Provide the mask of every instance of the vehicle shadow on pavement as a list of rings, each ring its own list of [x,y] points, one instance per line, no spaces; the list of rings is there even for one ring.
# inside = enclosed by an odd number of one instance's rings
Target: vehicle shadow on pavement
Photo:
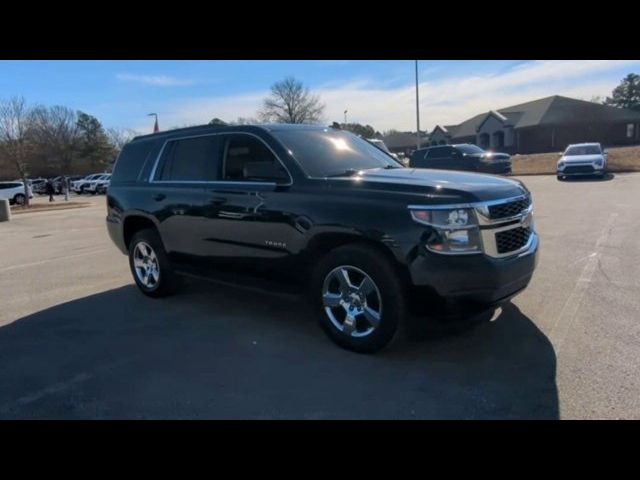
[[[568,176],[561,181],[566,182],[583,183],[592,182],[603,182],[610,181],[614,179],[616,175],[612,172],[608,172],[601,177],[591,176]]]
[[[507,304],[493,321],[484,320],[454,333],[440,332],[426,339],[408,341],[402,337],[377,355],[361,355],[339,349],[322,334],[303,301],[193,281],[188,290],[170,298],[154,300],[142,296],[132,284],[46,309],[0,327],[0,418],[235,418],[242,419],[287,418],[316,419],[331,418],[529,418],[558,419],[555,354],[549,341],[535,325],[512,304]]]

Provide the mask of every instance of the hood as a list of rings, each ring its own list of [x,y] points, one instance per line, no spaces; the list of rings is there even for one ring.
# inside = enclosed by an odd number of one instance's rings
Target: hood
[[[590,163],[599,160],[603,160],[603,155],[599,154],[592,154],[588,155],[580,155],[562,156],[560,160],[566,163],[580,163],[585,162]]]
[[[369,188],[404,192],[425,195],[435,203],[472,202],[494,200],[518,196],[528,191],[521,181],[490,175],[443,170],[403,168],[396,169],[375,169],[363,171],[360,175],[348,178],[355,182],[365,182]]]

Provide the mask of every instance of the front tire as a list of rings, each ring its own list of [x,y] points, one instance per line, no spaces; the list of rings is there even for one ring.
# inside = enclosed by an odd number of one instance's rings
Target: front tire
[[[562,181],[564,180],[564,176],[560,175],[557,175],[557,179],[558,181]]]
[[[19,205],[23,205],[27,202],[25,202],[26,198],[24,194],[16,194],[13,200],[14,204]]]
[[[159,235],[155,229],[144,229],[135,233],[129,245],[129,264],[135,283],[143,294],[156,298],[167,296],[175,292],[178,285],[178,279],[171,266]]]
[[[326,255],[317,266],[314,272],[311,284],[311,294],[320,325],[327,335],[342,348],[362,353],[372,353],[380,350],[391,342],[405,314],[405,297],[400,278],[392,263],[377,248],[356,244],[337,248]]]

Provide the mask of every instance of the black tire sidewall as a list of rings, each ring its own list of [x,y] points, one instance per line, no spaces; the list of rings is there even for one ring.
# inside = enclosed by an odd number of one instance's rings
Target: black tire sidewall
[[[310,291],[311,299],[320,325],[327,335],[335,342],[344,348],[361,353],[372,353],[382,349],[392,341],[405,314],[405,304],[404,293],[400,279],[392,264],[383,254],[372,247],[356,245],[352,246],[341,247],[327,254],[318,264],[313,272]],[[327,316],[322,301],[322,290],[325,278],[332,270],[342,265],[352,266],[364,271],[374,282],[379,289],[382,300],[382,314],[380,324],[376,330],[365,337],[355,337],[347,336],[336,328]]]

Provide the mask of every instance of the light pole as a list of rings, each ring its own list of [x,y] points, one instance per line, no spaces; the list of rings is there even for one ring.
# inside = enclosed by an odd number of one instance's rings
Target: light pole
[[[418,72],[418,60],[415,60],[415,70],[416,92],[416,110],[417,132],[417,149],[420,149],[421,144],[420,133],[420,125],[419,102],[419,95]]]
[[[344,113],[344,122],[346,126],[347,123],[347,114],[348,110],[345,110]]]

